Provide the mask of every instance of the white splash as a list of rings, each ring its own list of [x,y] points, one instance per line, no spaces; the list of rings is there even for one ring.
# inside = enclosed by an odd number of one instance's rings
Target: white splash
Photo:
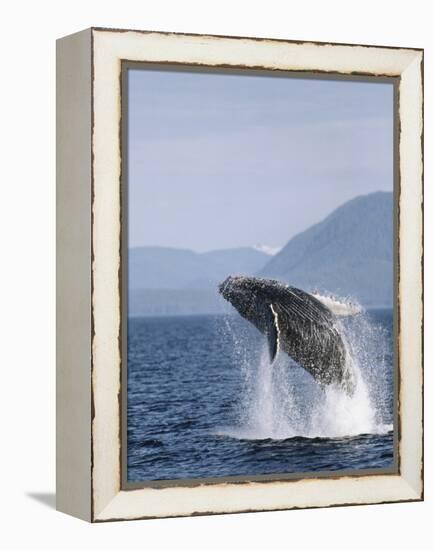
[[[241,425],[231,428],[220,429],[219,434],[241,439],[285,439],[299,435],[293,426],[294,414],[293,400],[291,394],[285,393],[285,387],[276,383],[276,373],[280,370],[282,353],[280,354],[273,365],[270,364],[267,346],[262,349],[260,360],[254,369],[254,373],[246,373],[248,380],[251,384],[244,396],[245,400],[243,404]]]
[[[366,315],[359,315],[350,326],[340,326],[348,356],[348,368],[354,381],[354,392],[349,396],[341,386],[329,386],[322,389],[305,370],[297,365],[284,353],[279,353],[274,363],[270,364],[268,349],[265,343],[257,361],[252,362],[248,355],[239,355],[245,381],[245,386],[240,405],[240,415],[238,426],[219,429],[219,434],[241,439],[286,439],[299,436],[309,438],[338,438],[355,436],[361,434],[377,434],[386,433],[392,429],[392,425],[384,422],[386,394],[385,373],[387,341],[378,327],[373,328]],[[237,345],[243,344],[237,340]]]
[[[359,304],[352,302],[352,301],[321,294],[313,291],[312,296],[313,296],[324,305],[330,309],[335,315],[340,316],[345,316],[354,315],[358,314],[362,312],[362,308]]]
[[[323,398],[314,409],[312,414],[309,428],[304,435],[308,437],[319,437],[338,438],[365,434],[386,433],[389,429],[381,423],[377,424],[377,416],[375,408],[370,398],[368,388],[361,375],[360,369],[356,368],[353,372],[355,383],[354,393],[350,396],[339,387],[333,386],[325,388]]]

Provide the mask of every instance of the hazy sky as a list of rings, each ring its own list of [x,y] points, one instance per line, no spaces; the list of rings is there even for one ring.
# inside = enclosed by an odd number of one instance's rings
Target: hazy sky
[[[133,69],[129,74],[129,246],[154,245],[193,249],[199,251],[262,244],[281,247],[295,234],[322,219],[337,206],[355,196],[378,190],[393,190],[393,88],[391,84],[222,74],[211,74]]]

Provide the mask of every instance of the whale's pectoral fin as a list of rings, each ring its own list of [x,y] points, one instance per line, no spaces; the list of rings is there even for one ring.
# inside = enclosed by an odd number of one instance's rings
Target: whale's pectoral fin
[[[270,305],[270,315],[267,315],[267,323],[266,334],[267,338],[270,357],[270,361],[273,362],[277,354],[279,347],[279,338],[278,319],[277,314],[274,309],[272,305]]]

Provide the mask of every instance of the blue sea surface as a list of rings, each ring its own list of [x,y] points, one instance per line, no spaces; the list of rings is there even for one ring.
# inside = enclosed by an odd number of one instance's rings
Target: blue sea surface
[[[130,318],[128,322],[127,460],[127,477],[130,482],[312,472],[388,468],[394,465],[393,408],[393,310],[372,310],[342,321],[358,380],[355,396],[349,397],[337,388],[322,390],[308,373],[283,354],[270,366],[264,337],[247,322],[235,315]]]

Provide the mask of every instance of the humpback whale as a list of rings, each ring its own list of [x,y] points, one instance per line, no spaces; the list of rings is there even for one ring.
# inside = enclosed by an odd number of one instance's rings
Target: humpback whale
[[[351,373],[347,367],[348,353],[337,327],[336,317],[332,311],[316,297],[295,287],[289,286],[275,280],[242,276],[229,276],[219,287],[219,292],[242,316],[253,324],[267,338],[271,362],[273,362],[279,350],[283,351],[308,372],[322,386],[337,384],[343,387],[347,393],[352,394],[354,385]]]

